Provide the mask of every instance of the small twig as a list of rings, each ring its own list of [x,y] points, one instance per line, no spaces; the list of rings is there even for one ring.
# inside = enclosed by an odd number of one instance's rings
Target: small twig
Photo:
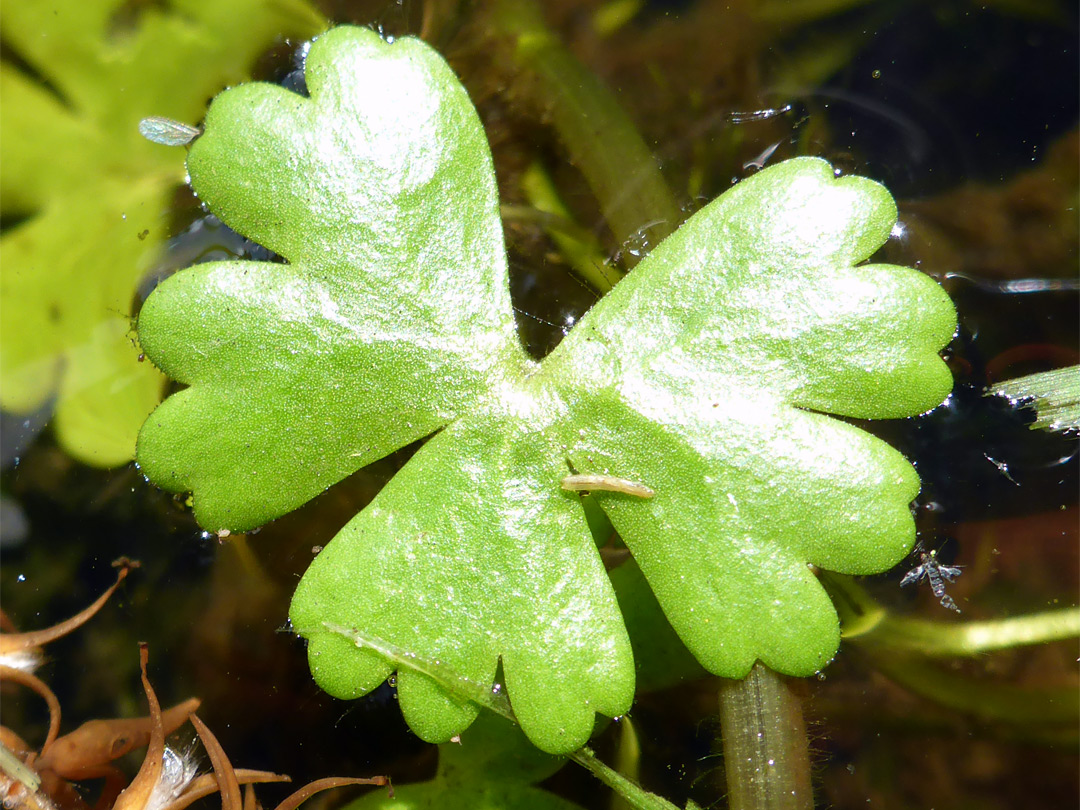
[[[50,720],[46,739],[42,749],[43,755],[57,738],[59,732],[61,716],[61,711],[58,699],[49,687],[32,673],[13,668],[5,665],[0,665],[0,680],[14,681],[32,690],[44,699],[48,707]]]
[[[146,754],[141,767],[129,786],[117,798],[112,810],[143,810],[155,786],[160,778],[163,766],[164,744],[164,728],[162,724],[160,704],[147,676],[148,646],[144,641],[139,644],[141,678],[149,706],[149,714],[151,721],[151,734]]]
[[[394,798],[393,790],[388,777],[381,776],[365,778],[329,777],[313,781],[295,791],[278,805],[274,810],[295,810],[301,804],[316,793],[326,790],[349,785],[364,785],[389,786],[389,797]]]
[[[221,797],[222,805],[222,810],[242,810],[242,800],[239,783],[232,765],[216,737],[197,715],[192,714],[190,718],[192,724],[195,728],[210,758]]]
[[[195,779],[179,798],[161,808],[161,810],[183,810],[196,801],[218,791],[218,784],[215,774],[203,774]],[[234,771],[238,783],[250,786],[255,783],[288,782],[292,780],[288,776],[269,772],[245,769],[238,769]]]
[[[0,633],[0,656],[34,647],[38,647],[60,638],[78,628],[99,611],[132,569],[138,567],[139,563],[122,558],[119,564],[116,582],[111,586],[92,604],[74,616],[51,627],[42,630],[19,633]]]

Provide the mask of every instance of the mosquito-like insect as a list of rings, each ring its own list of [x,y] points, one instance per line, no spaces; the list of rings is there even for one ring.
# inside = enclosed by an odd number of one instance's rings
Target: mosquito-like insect
[[[934,596],[938,598],[942,606],[958,613],[962,612],[953,599],[945,591],[945,581],[952,582],[961,574],[961,567],[943,565],[937,561],[937,551],[933,550],[929,552],[920,552],[919,556],[920,564],[908,572],[902,579],[900,583],[901,587],[917,583],[924,579],[929,582]]]

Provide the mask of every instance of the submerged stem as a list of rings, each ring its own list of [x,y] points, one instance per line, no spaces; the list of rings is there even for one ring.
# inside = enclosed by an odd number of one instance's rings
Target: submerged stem
[[[936,657],[957,656],[975,656],[994,651],[1070,639],[1080,636],[1080,609],[1070,607],[1010,618],[949,624],[921,619],[886,616],[871,631],[851,639],[865,647],[886,648]]]
[[[934,657],[972,657],[995,651],[1078,638],[1080,634],[1080,609],[1074,606],[1001,619],[958,622],[945,622],[893,615],[875,600],[853,577],[823,571],[821,580],[834,601],[841,619],[844,640],[874,651],[892,651]]]
[[[982,680],[963,673],[952,672],[916,656],[895,655],[880,651],[867,651],[875,668],[908,690],[936,703],[974,716],[985,722],[1023,724],[1041,727],[1043,731],[1054,727],[1075,729],[1076,718],[1080,713],[1080,696],[1074,686],[1032,687]]]
[[[561,44],[545,22],[540,4],[521,0],[499,0],[491,4],[491,20],[497,40],[512,42],[511,59],[522,80],[517,90],[556,129],[572,160],[585,177],[617,242],[624,243],[634,238],[652,247],[678,227],[683,216],[660,172],[657,161],[615,96]],[[631,268],[642,255],[632,249],[623,256],[624,263]]]
[[[812,810],[813,802],[810,777],[809,750],[800,701],[778,674],[758,661],[743,680],[724,680],[720,688],[720,710],[729,806],[730,810]]]
[[[598,759],[593,751],[587,747],[582,747],[571,754],[570,758],[588,770],[617,794],[634,810],[679,810],[674,805],[653,793],[646,791],[634,782],[618,773]],[[690,802],[687,807],[697,807]]]

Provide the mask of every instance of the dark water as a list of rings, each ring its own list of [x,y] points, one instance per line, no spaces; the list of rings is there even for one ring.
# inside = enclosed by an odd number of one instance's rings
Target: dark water
[[[805,153],[825,156],[847,171],[880,179],[896,194],[912,236],[885,247],[887,260],[916,265],[942,281],[957,303],[962,328],[948,353],[958,381],[950,402],[924,417],[871,427],[914,459],[925,484],[917,506],[922,542],[966,569],[953,591],[971,620],[1077,604],[1077,444],[1075,438],[1030,431],[1030,414],[982,393],[991,381],[1077,362],[1077,19],[1071,4],[977,6],[959,1],[939,4],[875,3],[775,30],[722,3],[655,3],[607,38],[589,30],[590,6],[550,3],[548,16],[577,55],[612,88],[661,160],[665,176],[688,212],[754,170],[745,166],[775,146],[770,162]],[[222,544],[200,532],[180,500],[150,488],[133,467],[103,472],[78,465],[22,416],[4,418],[4,538],[0,576],[5,610],[25,629],[48,625],[81,609],[113,579],[109,561],[126,554],[144,563],[103,613],[78,633],[50,645],[43,675],[62,699],[65,731],[88,717],[142,714],[135,641],[150,640],[152,679],[168,704],[194,694],[236,765],[289,772],[297,782],[332,774],[392,773],[399,783],[427,778],[436,755],[405,728],[389,686],[350,704],[330,699],[311,684],[301,643],[282,629],[291,590],[313,556],[409,457],[409,449],[370,467],[245,541]],[[1065,807],[1077,796],[1076,729],[989,722],[915,697],[845,647],[822,681],[800,683],[813,729],[818,803],[821,807]],[[632,715],[642,741],[642,780],[671,801],[723,806],[714,683],[706,680],[641,697]],[[491,138],[503,196],[512,203],[525,156],[539,154],[551,168],[581,225],[595,232],[611,258],[621,252],[554,135],[500,91],[511,82],[477,52],[478,33],[465,23],[447,35],[442,48],[476,100]],[[523,339],[537,357],[547,353],[597,297],[567,270],[540,227],[516,222],[508,231],[512,289]],[[136,296],[142,298],[162,275],[196,260],[265,254],[206,216],[181,189],[177,197],[170,253]],[[1008,652],[954,667],[970,676],[1035,687],[1075,684],[1076,643]],[[328,8],[335,20],[378,23],[389,35],[416,32],[423,16],[420,3]],[[906,614],[949,619],[928,592],[898,590],[900,570],[865,583],[877,599]],[[40,740],[44,713],[36,699],[4,693],[4,723]],[[294,43],[282,43],[259,64],[260,76],[302,92]],[[551,781],[555,789],[589,807],[607,807],[608,798],[588,777],[571,766]],[[732,124],[736,112],[785,108],[772,117]],[[839,53],[832,68],[811,70],[814,53]],[[598,742],[601,755],[611,753],[611,733]],[[781,88],[773,79],[806,76]]]

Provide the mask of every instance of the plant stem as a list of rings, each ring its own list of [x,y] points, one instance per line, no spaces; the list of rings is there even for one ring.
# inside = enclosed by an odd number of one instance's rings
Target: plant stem
[[[961,674],[947,671],[915,656],[905,656],[892,653],[877,652],[869,654],[874,667],[891,679],[912,692],[939,704],[974,716],[986,722],[1000,722],[1040,726],[1044,729],[1049,726],[1075,728],[1076,717],[1080,714],[1080,699],[1074,686],[1033,688],[1004,683],[986,682]]]
[[[1015,403],[1026,402],[1036,411],[1037,417],[1029,428],[1056,431],[1077,431],[1080,427],[1080,366],[1073,366],[1033,374],[996,384],[986,394],[1007,396]]]
[[[635,810],[678,810],[675,805],[656,795],[645,790],[599,760],[591,749],[584,746],[571,754],[570,758],[585,768],[624,799],[627,805]]]
[[[744,680],[724,680],[720,688],[720,709],[729,810],[812,810],[813,804],[810,776],[809,751],[800,701],[792,692],[781,676],[758,661]]]
[[[622,718],[620,722],[614,770],[636,783],[640,781],[641,747],[631,718],[627,716]],[[608,810],[630,810],[634,806],[620,793],[614,792]]]
[[[623,252],[623,263],[632,268],[648,249],[676,229],[683,216],[661,174],[654,156],[610,91],[560,43],[544,21],[540,6],[526,0],[495,0],[490,7],[496,42],[511,42],[510,56],[522,80],[516,90],[553,125],[574,163],[585,177],[617,242],[640,241],[641,251],[630,249]]]
[[[908,618],[885,617],[871,632],[850,639],[866,647],[901,649],[928,656],[974,656],[993,651],[1080,637],[1080,609],[1070,607],[1056,610],[998,620],[945,624],[947,623]]]
[[[944,622],[894,616],[874,600],[854,578],[829,572],[822,575],[822,581],[835,603],[842,622],[844,639],[872,651],[894,651],[934,657],[971,657],[994,651],[1078,638],[1080,634],[1080,608],[1070,607],[1003,619],[962,622]]]
[[[547,226],[549,235],[578,276],[598,292],[602,294],[610,290],[621,275],[611,267],[605,270],[606,260],[593,233],[572,225],[573,229]],[[522,187],[531,204],[537,209],[557,218],[557,222],[572,222],[572,216],[560,198],[556,186],[539,161],[535,161],[522,175]]]
[[[28,791],[32,794],[36,794],[41,782],[41,778],[32,768],[28,766],[4,744],[0,742],[0,771],[13,782],[18,782]],[[14,785],[10,785],[9,790],[14,793]]]

